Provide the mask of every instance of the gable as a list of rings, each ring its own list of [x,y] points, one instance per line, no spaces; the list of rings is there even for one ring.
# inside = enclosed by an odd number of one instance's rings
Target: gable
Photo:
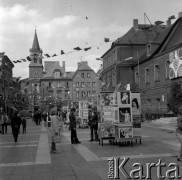
[[[174,47],[175,47],[182,43],[182,23],[180,20],[180,23],[174,31],[171,36],[170,39],[163,50],[164,51],[166,51],[173,48]]]

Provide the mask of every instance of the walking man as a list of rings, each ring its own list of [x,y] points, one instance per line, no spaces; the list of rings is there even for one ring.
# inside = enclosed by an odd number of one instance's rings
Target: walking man
[[[78,139],[77,137],[76,126],[76,118],[75,113],[76,109],[74,108],[72,108],[69,116],[70,123],[71,135],[71,142],[72,144],[76,144],[81,143]]]
[[[18,116],[18,112],[17,111],[13,114],[15,115],[12,117],[12,122],[11,123],[12,127],[12,131],[15,143],[16,141],[17,143],[19,131],[20,129],[21,121],[21,117]]]

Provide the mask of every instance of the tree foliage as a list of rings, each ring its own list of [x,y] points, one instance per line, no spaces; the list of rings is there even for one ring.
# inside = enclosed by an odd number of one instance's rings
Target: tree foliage
[[[172,82],[170,91],[169,95],[169,99],[168,104],[170,105],[171,109],[174,113],[178,113],[178,110],[179,108],[182,104],[182,95],[181,84],[177,83],[173,83]]]

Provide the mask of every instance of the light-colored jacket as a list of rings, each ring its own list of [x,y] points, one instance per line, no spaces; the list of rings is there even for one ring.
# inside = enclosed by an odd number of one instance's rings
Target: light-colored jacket
[[[59,133],[59,120],[56,115],[52,115],[54,116],[51,116],[51,136],[54,136]]]

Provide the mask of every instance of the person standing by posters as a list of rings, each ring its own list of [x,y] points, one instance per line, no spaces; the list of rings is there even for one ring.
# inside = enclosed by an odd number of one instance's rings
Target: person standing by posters
[[[70,123],[71,137],[71,142],[72,144],[76,144],[81,143],[78,139],[77,137],[76,126],[76,114],[75,116],[76,109],[75,108],[71,108],[71,111],[69,117]]]
[[[179,154],[177,158],[177,160],[182,162],[182,105],[179,109],[179,114],[177,118],[177,124],[176,135],[180,143],[180,149]]]
[[[18,112],[15,112],[13,117],[12,118],[11,122],[13,137],[14,137],[14,141],[17,142],[18,138],[19,131],[21,123],[21,117],[18,116]]]
[[[91,133],[91,137],[90,141],[93,141],[94,140],[93,136],[95,136],[95,141],[98,141],[98,132],[97,134],[98,128],[98,115],[97,110],[95,107],[93,110],[93,115],[89,118],[89,122]]]

